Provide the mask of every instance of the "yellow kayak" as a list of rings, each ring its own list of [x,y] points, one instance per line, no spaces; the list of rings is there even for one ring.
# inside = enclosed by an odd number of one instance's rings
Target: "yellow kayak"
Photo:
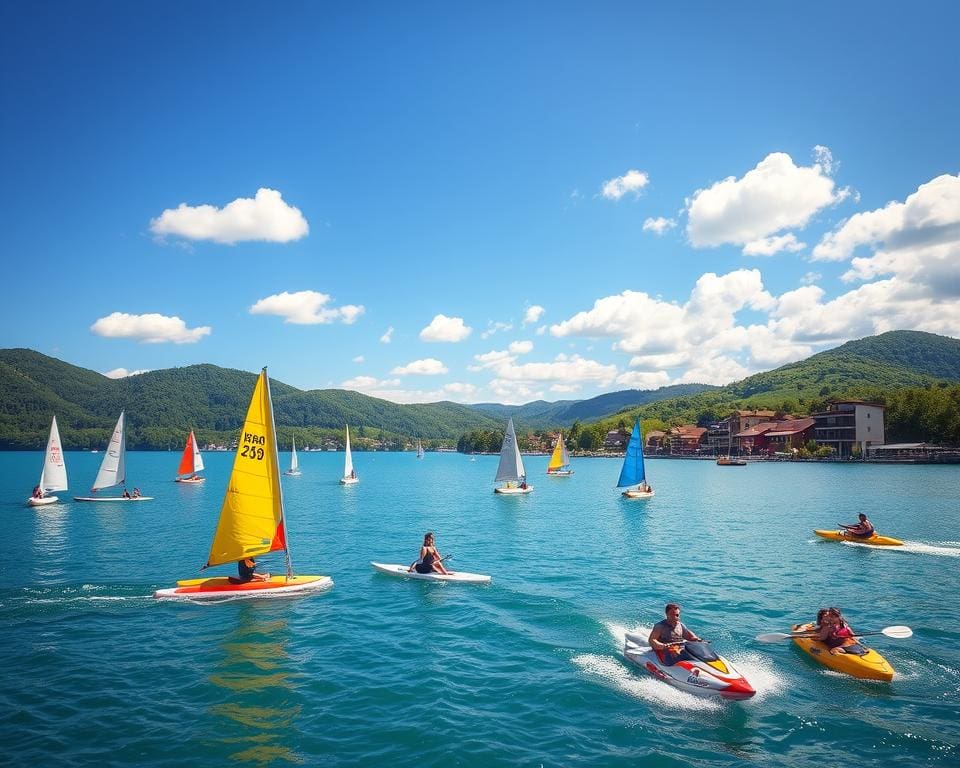
[[[816,661],[833,670],[847,674],[860,679],[891,681],[894,675],[894,671],[892,667],[881,655],[872,649],[868,649],[866,654],[861,656],[852,654],[831,654],[827,645],[813,637],[794,637],[793,642]],[[814,628],[814,624],[805,624],[792,626],[793,632],[802,632],[809,631]]]
[[[847,531],[829,530],[814,530],[815,534],[825,539],[837,541],[848,541],[856,543],[879,546],[903,546],[903,541],[891,537],[881,536],[875,533],[869,537],[859,537],[851,535]]]

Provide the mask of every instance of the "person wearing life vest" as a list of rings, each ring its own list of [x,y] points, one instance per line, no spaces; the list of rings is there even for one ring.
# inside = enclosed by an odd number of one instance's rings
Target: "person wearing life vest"
[[[655,624],[648,638],[651,647],[666,665],[671,666],[681,660],[692,658],[684,646],[684,641],[702,641],[699,637],[680,622],[681,609],[677,603],[668,603],[665,607],[665,619]]]
[[[848,534],[858,538],[868,538],[876,532],[871,522],[863,512],[858,515],[859,522],[856,524],[841,524]]]
[[[822,609],[818,612],[816,629],[818,633],[817,638],[829,648],[829,653],[834,655],[847,653],[861,655],[865,650],[857,641],[853,629],[847,624],[838,608],[833,607]]]

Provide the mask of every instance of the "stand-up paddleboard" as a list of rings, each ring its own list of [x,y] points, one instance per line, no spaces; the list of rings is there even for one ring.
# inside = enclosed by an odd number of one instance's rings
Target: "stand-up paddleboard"
[[[244,597],[261,597],[271,595],[303,593],[309,591],[317,591],[332,588],[333,582],[329,576],[294,576],[290,578],[283,576],[273,576],[265,581],[254,581],[243,583],[234,583],[227,577],[200,578],[178,581],[175,588],[157,590],[153,596],[157,598],[182,598],[194,600],[211,600]]]
[[[380,573],[393,576],[431,581],[441,581],[465,583],[489,583],[492,577],[488,575],[465,572],[452,572],[448,574],[437,573],[437,572],[422,574],[415,571],[408,571],[408,566],[399,564],[388,564],[371,562],[371,566]]]
[[[333,582],[329,576],[294,574],[287,542],[288,534],[284,510],[273,409],[267,372],[265,367],[257,380],[238,443],[233,466],[207,562],[204,567],[232,564],[269,552],[284,551],[287,573],[243,582],[229,577],[220,577],[180,580],[174,588],[158,590],[153,594],[157,598],[208,600],[247,597],[251,598],[304,593],[332,588]]]
[[[828,540],[839,541],[846,541],[854,543],[878,546],[903,546],[903,541],[891,537],[881,536],[875,533],[868,537],[858,537],[850,534],[846,531],[838,530],[814,530],[815,535]]]

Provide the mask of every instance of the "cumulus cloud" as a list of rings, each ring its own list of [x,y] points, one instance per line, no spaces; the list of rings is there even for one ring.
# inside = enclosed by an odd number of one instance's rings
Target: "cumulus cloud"
[[[383,335],[379,339],[381,343],[385,344],[389,344],[392,340],[392,336],[394,332],[394,327],[390,326]]]
[[[675,227],[678,221],[662,217],[651,218],[645,219],[642,227],[643,231],[651,231],[658,235],[662,235],[666,231]]]
[[[537,323],[546,311],[542,306],[536,305],[532,305],[526,309],[522,323],[523,326]]]
[[[834,163],[826,148],[819,147],[812,166],[797,166],[789,155],[784,153],[771,153],[740,179],[729,177],[705,189],[697,190],[687,202],[687,234],[694,247],[708,247],[726,244],[744,245],[755,243],[786,229],[803,228],[818,212],[847,198],[851,192],[847,189],[838,189],[830,175]]]
[[[516,355],[527,354],[533,350],[533,342],[525,340],[523,341],[516,341],[511,343],[508,348],[511,353]]]
[[[119,367],[102,374],[104,376],[111,379],[119,379],[142,374],[147,372],[151,369],[140,369],[129,371],[125,368]]]
[[[93,333],[102,337],[134,339],[140,343],[169,343],[182,344],[195,343],[211,333],[211,328],[206,326],[189,329],[183,320],[176,316],[170,317],[154,313],[138,315],[116,312],[99,319],[89,328]]]
[[[458,342],[467,338],[473,330],[466,326],[463,319],[458,317],[448,317],[442,314],[437,314],[428,326],[421,330],[419,336],[421,340],[431,342]]]
[[[441,361],[431,358],[427,358],[410,362],[406,365],[396,367],[390,372],[395,375],[438,375],[448,373],[448,368]]]
[[[357,356],[356,356],[352,359],[354,363],[360,364],[364,362],[365,360],[364,356],[363,355],[359,355]]]
[[[239,198],[229,203],[221,209],[209,204],[192,206],[182,203],[176,208],[164,210],[159,217],[151,220],[150,229],[158,237],[175,236],[197,241],[207,240],[224,244],[233,244],[243,241],[263,241],[284,243],[297,240],[307,235],[309,231],[308,223],[299,209],[284,202],[280,192],[266,188],[260,188],[253,199]]]
[[[427,403],[443,401],[467,402],[477,391],[477,387],[469,383],[457,382],[452,382],[433,390],[405,389],[400,388],[400,379],[379,380],[373,377],[357,377],[343,382],[342,388],[361,392],[368,395],[393,402],[406,404],[417,403]]]
[[[586,382],[602,388],[614,382],[617,372],[616,365],[605,365],[593,360],[585,359],[578,355],[559,354],[550,362],[517,363],[517,352],[512,350],[496,351],[474,355],[475,364],[467,368],[474,372],[490,372],[494,377],[487,386],[500,402],[514,403],[543,398],[543,386],[580,386]]]
[[[742,251],[744,255],[751,256],[771,256],[783,251],[792,252],[797,252],[806,247],[805,243],[799,242],[793,233],[789,233],[781,236],[773,236],[756,240],[746,244]]]
[[[630,169],[622,176],[611,179],[603,183],[602,188],[602,193],[603,197],[613,200],[618,200],[630,192],[637,197],[647,185],[650,179],[647,174],[638,170]]]
[[[339,321],[345,324],[353,324],[365,310],[364,306],[346,305],[339,307],[326,307],[331,298],[328,294],[307,290],[292,293],[288,292],[273,295],[259,300],[248,309],[251,314],[283,316],[285,323],[302,325],[327,324]]]

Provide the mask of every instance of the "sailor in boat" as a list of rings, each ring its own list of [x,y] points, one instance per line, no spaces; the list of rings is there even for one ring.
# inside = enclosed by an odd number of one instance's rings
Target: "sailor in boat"
[[[268,581],[271,577],[269,573],[256,573],[256,561],[252,558],[246,558],[238,561],[238,577],[229,577],[231,583],[241,584],[253,581]]]
[[[652,488],[647,481],[643,480],[638,486],[638,490],[645,493],[651,493],[653,489]]]
[[[704,641],[680,622],[681,609],[677,603],[668,603],[665,607],[665,619],[655,624],[649,636],[648,641],[652,649],[656,651],[665,665],[671,666],[684,659],[692,658],[681,642],[685,640],[699,642]]]
[[[32,497],[36,499],[40,499],[44,497],[43,491],[39,484],[32,490]]]
[[[414,570],[418,573],[425,574],[433,572],[449,575],[450,572],[446,570],[442,563],[442,557],[435,546],[434,534],[428,531],[424,536],[423,544],[420,550],[419,559],[410,565],[407,572],[413,572]]]
[[[122,498],[127,499],[128,499],[132,498],[130,493],[128,490],[124,489],[122,494]]]
[[[859,523],[850,525],[846,524],[841,524],[849,535],[859,538],[868,538],[876,533],[874,527],[867,517],[863,512],[858,515]]]
[[[135,487],[133,492],[132,494],[132,498],[138,498],[142,495],[140,489]]]
[[[525,476],[520,478],[520,482],[519,487],[524,490],[528,488],[527,482]]]

